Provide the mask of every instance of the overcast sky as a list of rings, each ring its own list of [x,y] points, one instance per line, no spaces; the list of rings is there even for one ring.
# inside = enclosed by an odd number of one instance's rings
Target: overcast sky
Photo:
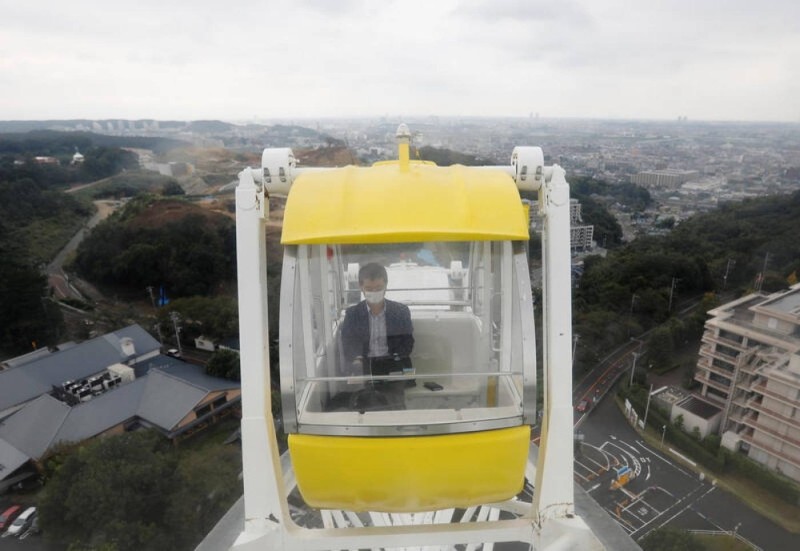
[[[800,121],[800,0],[170,0],[0,0],[0,119],[97,118],[216,119],[233,120],[390,115],[515,116],[625,118]]]

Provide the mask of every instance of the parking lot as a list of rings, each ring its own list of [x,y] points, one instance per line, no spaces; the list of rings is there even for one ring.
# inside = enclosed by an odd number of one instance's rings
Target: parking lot
[[[713,486],[698,479],[697,475],[676,465],[656,451],[648,448],[641,441],[624,439],[610,433],[605,441],[585,439],[575,457],[575,474],[577,480],[592,496],[628,533],[637,538],[660,526],[659,518],[662,522],[669,518],[670,512],[680,510],[680,506],[705,494],[702,490],[714,491]],[[669,480],[669,489],[658,485],[657,481]]]
[[[41,534],[33,534],[28,531],[22,533],[18,536],[11,536],[4,530],[0,537],[0,550],[5,551],[63,551],[67,548],[63,546],[49,544],[44,541]],[[23,509],[35,504],[32,500],[31,496],[26,495],[18,496],[14,494],[0,496],[0,513],[4,511],[13,505],[21,505]]]
[[[646,444],[628,423],[612,400],[605,400],[592,407],[577,430],[578,441],[575,446],[575,479],[635,541],[652,531],[665,526],[683,529],[722,531],[735,531],[765,551],[782,551],[786,549],[800,549],[800,536],[790,533],[761,515],[708,479],[704,479],[694,471],[677,460],[668,443],[662,446]],[[623,485],[616,481],[627,477]]]

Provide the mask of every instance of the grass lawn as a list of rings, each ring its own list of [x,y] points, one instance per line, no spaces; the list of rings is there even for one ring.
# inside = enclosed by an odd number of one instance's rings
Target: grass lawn
[[[701,543],[707,551],[752,551],[752,547],[749,546],[731,536],[724,535],[692,534],[693,538]]]
[[[224,441],[235,431],[240,427],[241,422],[239,418],[232,416],[228,416],[195,435],[179,443],[178,448],[183,453],[189,453],[194,454],[199,453],[222,446]],[[231,444],[231,446],[238,448],[238,444]]]
[[[84,219],[79,216],[63,215],[50,219],[38,219],[19,230],[19,239],[25,243],[28,250],[35,261],[45,263],[50,262],[83,225]]]

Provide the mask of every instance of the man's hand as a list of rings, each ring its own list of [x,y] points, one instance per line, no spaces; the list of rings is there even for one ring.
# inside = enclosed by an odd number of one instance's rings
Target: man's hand
[[[360,357],[356,357],[350,364],[347,369],[347,375],[352,377],[363,376],[363,361]],[[348,380],[347,383],[350,384],[355,384],[359,381],[353,380]]]
[[[350,365],[349,372],[352,375],[363,375],[363,361],[361,357],[357,357],[352,361]]]

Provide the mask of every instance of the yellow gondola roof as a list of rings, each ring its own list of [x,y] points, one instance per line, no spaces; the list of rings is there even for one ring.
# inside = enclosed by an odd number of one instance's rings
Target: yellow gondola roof
[[[329,171],[309,172],[298,176],[291,187],[284,214],[282,244],[351,243],[378,243],[423,241],[528,240],[528,221],[514,180],[504,172],[460,166],[440,167],[428,162],[409,162],[404,170],[397,160],[366,167],[350,166]]]

